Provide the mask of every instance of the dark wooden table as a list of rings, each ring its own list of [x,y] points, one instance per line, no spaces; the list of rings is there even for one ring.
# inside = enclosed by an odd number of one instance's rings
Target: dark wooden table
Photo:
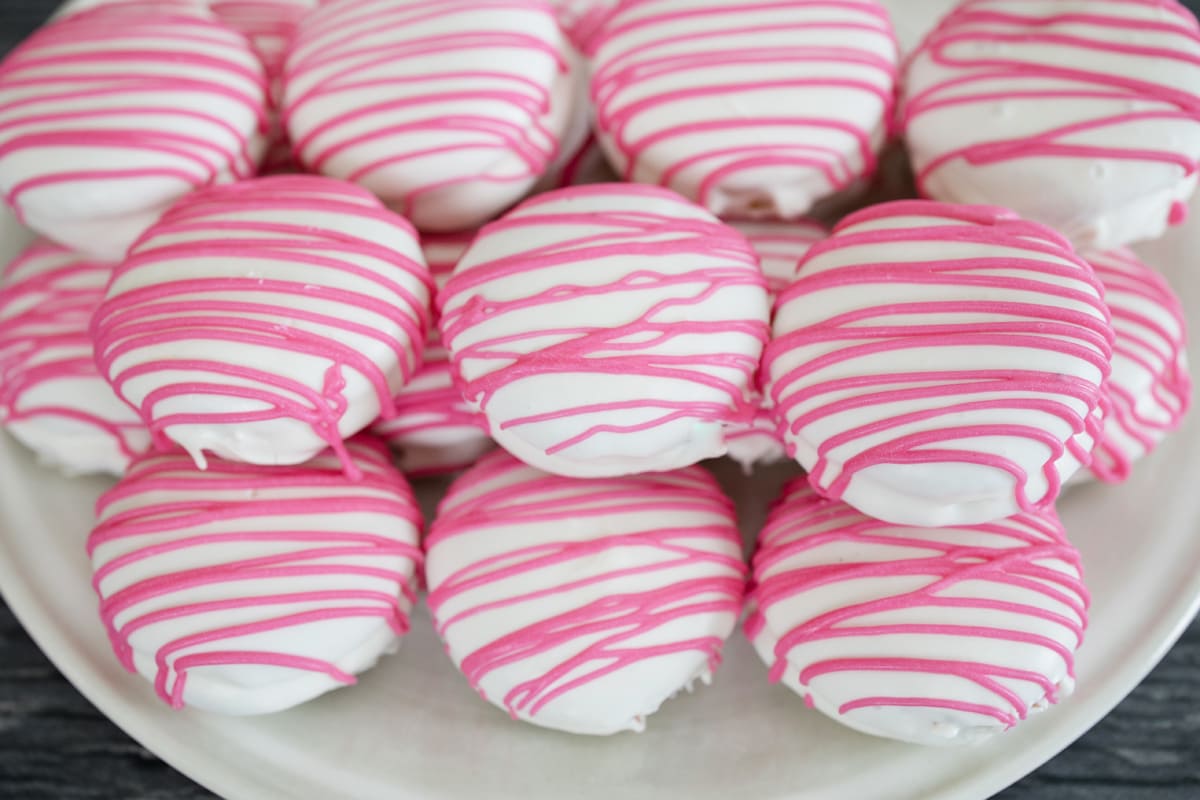
[[[0,601],[0,800],[189,800],[214,797],[138,745],[105,718],[65,680],[28,637],[8,609]],[[997,796],[998,800],[1195,800],[1200,797],[1200,624],[1195,624],[1143,684],[1092,731],[1033,774]],[[5,52],[44,19],[60,0],[0,0],[0,53]],[[1200,7],[1200,0],[1191,0],[1192,8]]]

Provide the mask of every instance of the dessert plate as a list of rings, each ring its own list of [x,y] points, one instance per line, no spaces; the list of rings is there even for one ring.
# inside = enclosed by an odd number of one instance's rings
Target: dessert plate
[[[731,641],[714,684],[673,700],[649,721],[647,732],[606,738],[572,737],[517,723],[475,696],[442,651],[423,610],[414,615],[413,630],[401,648],[353,686],[291,711],[259,718],[229,718],[193,711],[171,711],[156,698],[148,684],[119,667],[99,622],[84,547],[94,500],[109,482],[101,479],[67,479],[40,467],[11,439],[0,435],[0,591],[35,640],[74,685],[129,734],[187,775],[231,800],[259,800],[336,797],[395,800],[476,797],[521,800],[633,800],[685,796],[699,800],[745,796],[768,800],[814,800],[821,798],[980,800],[1033,770],[1091,727],[1135,686],[1177,638],[1200,606],[1200,495],[1191,484],[1200,471],[1200,417],[1198,412],[1121,487],[1087,485],[1074,489],[1061,503],[1062,516],[1083,557],[1093,601],[1091,627],[1078,659],[1078,690],[1061,705],[985,745],[963,750],[932,750],[859,735],[809,710],[788,689],[767,684],[766,671],[739,632]],[[1141,251],[1149,262],[1163,269],[1185,302],[1192,330],[1200,332],[1200,271],[1192,261],[1200,248],[1200,200],[1190,223]],[[746,533],[757,531],[769,500],[791,471],[785,466],[745,479],[727,462],[715,466],[741,506]],[[902,36],[910,42],[949,2],[903,0]],[[25,235],[6,219],[0,234],[0,260],[12,258]],[[428,510],[440,488],[429,484],[419,489]]]

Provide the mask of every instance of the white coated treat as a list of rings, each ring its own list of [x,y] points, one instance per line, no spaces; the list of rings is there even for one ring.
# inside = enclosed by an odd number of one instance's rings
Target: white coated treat
[[[574,733],[605,734],[644,729],[648,715],[681,689],[709,680],[740,613],[746,572],[732,506],[712,477],[699,467],[618,478],[578,480],[548,475],[496,450],[451,485],[425,542],[429,608],[451,658],[482,697],[521,720]]]
[[[923,193],[939,200],[1002,205],[1064,233],[1080,247],[1105,250],[1131,241],[1154,238],[1186,216],[1186,201],[1195,188],[1200,157],[1200,27],[1190,12],[1173,0],[1124,0],[1098,3],[1087,0],[969,0],[956,7],[928,37],[909,62],[904,81],[904,132]]]
[[[805,467],[818,491],[875,517],[899,524],[931,526],[973,524],[1052,507],[1063,482],[1089,461],[1103,415],[1102,386],[1110,370],[1113,334],[1099,281],[1061,235],[999,208],[901,200],[868,208],[842,220],[828,239],[814,246],[776,305],[773,337],[762,362],[768,393],[785,424],[784,437],[791,455]]]
[[[869,734],[934,746],[973,744],[1007,729],[1070,694],[1074,687],[1074,658],[1086,627],[1089,596],[1081,580],[1080,558],[1052,510],[973,526],[938,529],[899,526],[871,519],[843,503],[820,498],[802,478],[787,486],[763,529],[755,557],[746,633],[770,670],[770,677],[803,696],[807,705],[848,726]]]
[[[118,398],[96,369],[88,326],[113,270],[111,265],[85,260],[56,244],[41,239],[28,247],[0,274],[0,424],[48,464],[72,475],[102,472],[123,474],[131,458],[150,447],[150,433],[133,409]]]
[[[359,187],[319,176],[277,176],[199,192],[175,205],[131,250],[129,258],[118,267],[93,324],[97,363],[119,394],[137,408],[159,438],[176,441],[203,466],[206,453],[257,464],[300,464],[392,412],[394,396],[417,369],[427,327],[432,284],[412,227]]]
[[[362,479],[348,480],[337,458],[328,452],[300,467],[265,468],[216,460],[201,473],[184,453],[154,454],[137,459],[122,482],[102,496],[97,506],[98,522],[88,541],[101,617],[120,662],[152,682],[159,697],[178,709],[185,706],[231,715],[265,714],[285,709],[347,684],[397,646],[416,596],[416,571],[420,564],[420,512],[404,477],[391,466],[386,448],[378,441],[362,438],[346,443]]]
[[[732,226],[747,237],[757,256],[772,299],[790,284],[800,262],[811,246],[828,235],[827,230],[818,223],[806,219],[793,222],[732,222]],[[760,392],[759,401],[760,405],[751,424],[731,427],[726,431],[727,455],[748,470],[756,464],[769,464],[783,459],[786,454],[775,413],[764,403]]]
[[[378,421],[371,429],[398,452],[398,465],[407,476],[422,476],[452,471],[468,466],[494,445],[487,431],[486,421],[464,398],[454,383],[452,367],[436,326],[431,325],[422,365],[395,398],[396,414],[391,419]],[[432,234],[422,237],[422,251],[433,278],[439,288],[443,287],[474,236],[473,232],[455,234]]]
[[[114,260],[175,200],[198,188],[252,176],[263,149],[265,79],[262,67],[243,36],[215,20],[207,10],[180,3],[163,4],[126,2],[95,7],[62,17],[35,33],[0,62],[0,190],[23,222],[48,237],[92,256]]]
[[[767,293],[757,261],[745,238],[684,198],[660,188],[625,184],[596,184],[539,195],[481,230],[440,296],[441,332],[466,398],[483,412],[494,440],[525,462],[556,474],[587,477],[673,469],[725,453],[724,427],[752,420],[754,378],[767,331]]]
[[[1115,336],[1111,374],[1105,389],[1110,405],[1101,436],[1093,452],[1091,472],[1104,481],[1117,482],[1129,477],[1132,464],[1152,450],[1163,438],[1178,426],[1190,405],[1191,389],[1186,350],[1186,323],[1181,304],[1165,279],[1127,249],[1085,254],[1105,289],[1105,301],[1111,312]]]
[[[877,154],[886,139],[896,76],[897,48],[887,14],[877,0],[849,0],[833,3],[810,0],[782,0],[749,4],[712,0],[637,0],[621,3],[605,20],[591,46],[594,52],[591,90],[600,142],[624,179],[670,187],[722,216],[795,218],[809,211],[817,201],[851,186],[876,169]]]
[[[413,221],[421,230],[452,231],[478,227],[526,194],[541,175],[572,153],[586,132],[586,112],[578,58],[555,21],[554,10],[542,0],[509,0],[480,4],[471,0],[332,0],[303,20],[284,69],[284,121],[299,159],[308,169],[362,184]]]

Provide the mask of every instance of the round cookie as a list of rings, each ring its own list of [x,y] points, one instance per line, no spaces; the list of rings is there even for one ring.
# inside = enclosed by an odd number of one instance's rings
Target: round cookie
[[[201,473],[184,453],[151,454],[136,461],[125,478],[98,501],[98,522],[87,542],[102,617],[118,660],[153,683],[157,694],[168,704],[234,715],[264,714],[286,709],[349,683],[395,647],[408,628],[408,614],[416,598],[416,572],[421,562],[419,509],[403,476],[392,467],[383,443],[362,437],[345,445],[362,478],[347,480],[338,459],[328,452],[301,466],[266,468],[215,460]]]
[[[1191,382],[1187,367],[1186,324],[1182,306],[1165,279],[1127,249],[1084,254],[1103,286],[1115,333],[1111,374],[1105,388],[1110,406],[1099,441],[1094,448],[1091,472],[1103,481],[1120,482],[1128,477],[1133,463],[1145,455],[1179,425],[1191,402]]]
[[[760,354],[767,335],[767,296],[762,275],[746,239],[702,209],[666,189],[625,184],[597,184],[538,195],[480,231],[439,298],[441,332],[465,398],[482,410],[494,440],[525,462],[555,474],[590,477],[674,469],[725,453],[724,427],[751,421],[756,405],[750,399]]]
[[[887,136],[895,89],[897,49],[888,15],[876,0],[824,3],[790,0],[745,5],[717,0],[644,0],[622,3],[607,17],[592,44],[593,70],[591,89],[600,141],[623,179],[670,187],[721,216],[799,218],[818,201],[848,187],[875,170],[878,153]]]
[[[553,8],[538,0],[511,0],[482,4],[469,0],[331,0],[302,21],[284,70],[284,121],[299,159],[307,169],[362,184],[425,231],[452,231],[476,228],[525,195],[540,177],[571,152],[586,133],[578,59],[556,24]]]
[[[946,16],[906,63],[902,123],[922,194],[944,201],[997,204],[1059,230],[1085,249],[1107,249],[1136,240],[1153,238],[1184,218],[1200,164],[1200,26],[1189,11],[1173,0],[1131,0],[1097,3],[1086,0],[967,0]]]
[[[372,430],[398,452],[398,466],[409,477],[420,477],[455,471],[473,464],[480,455],[495,446],[488,434],[486,421],[462,396],[454,382],[449,357],[435,325],[430,327],[422,365],[395,398],[396,415],[389,420],[376,422]],[[431,234],[422,238],[422,250],[433,278],[439,287],[444,286],[474,236],[473,232],[457,234]]]
[[[96,369],[88,326],[113,270],[111,265],[85,260],[56,244],[42,240],[30,245],[0,273],[0,425],[39,456],[40,461],[72,475],[102,472],[121,475],[132,458],[150,447],[150,434],[134,410],[118,398]]]
[[[1113,334],[1101,287],[1092,270],[1059,234],[999,208],[900,200],[872,207],[844,219],[829,238],[811,248],[792,286],[782,293],[775,308],[774,335],[762,362],[769,398],[786,424],[783,433],[790,453],[808,470],[814,487],[826,497],[841,499],[869,515],[898,524],[932,526],[974,524],[1051,507],[1064,480],[1088,462],[1103,416],[1102,386],[1109,372]]]
[[[227,459],[267,465],[301,463],[329,446],[341,453],[341,442],[380,417],[394,414],[393,397],[416,370],[430,317],[428,308],[432,285],[412,227],[359,187],[318,176],[277,176],[199,192],[179,202],[137,242],[117,270],[92,324],[96,358],[102,373],[125,400],[138,409],[158,438],[179,443],[203,468],[206,451]]]
[[[732,506],[712,477],[699,467],[618,478],[577,480],[548,475],[499,450],[484,457],[452,485],[425,540],[428,605],[448,653],[482,697],[521,720],[574,733],[604,734],[643,729],[647,718],[666,700],[698,679],[707,684],[720,659],[721,648],[740,615],[746,571]]]
[[[818,223],[807,219],[790,223],[764,222],[732,222],[732,226],[745,235],[758,256],[770,295],[773,299],[790,284],[800,262],[812,245],[826,237],[829,232]],[[764,403],[760,392],[759,407],[752,422],[748,425],[730,427],[725,434],[728,447],[727,455],[749,471],[756,464],[766,464],[779,461],[786,456],[784,443],[779,433],[777,415]]]
[[[243,36],[218,22],[204,9],[181,4],[127,3],[102,5],[61,17],[36,32],[0,62],[0,191],[24,223],[46,236],[89,255],[108,260],[121,259],[130,243],[178,198],[198,188],[252,176],[263,147],[265,80],[263,69]]]
[[[973,744],[1009,728],[1070,694],[1074,687],[1074,659],[1086,627],[1089,596],[1082,582],[1080,558],[1052,510],[977,525],[938,529],[899,526],[869,518],[843,503],[820,498],[802,478],[791,483],[771,512],[753,560],[753,585],[745,631],[770,670],[770,677],[803,696],[805,703],[843,724],[869,734],[934,746]]]

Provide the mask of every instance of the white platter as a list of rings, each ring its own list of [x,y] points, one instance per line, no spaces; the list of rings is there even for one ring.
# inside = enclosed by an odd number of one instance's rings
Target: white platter
[[[1078,664],[1079,689],[1062,705],[986,745],[966,750],[932,750],[861,736],[809,711],[788,690],[767,684],[765,670],[739,633],[732,640],[714,686],[674,700],[650,720],[647,732],[600,739],[559,735],[514,722],[476,697],[447,660],[421,611],[401,650],[356,685],[297,709],[265,718],[232,718],[166,708],[143,681],[125,673],[114,659],[97,616],[83,544],[91,522],[91,504],[108,483],[102,480],[69,480],[39,467],[13,440],[0,435],[0,592],[39,645],[80,691],[134,738],[186,774],[227,798],[253,800],[320,798],[590,800],[661,798],[787,800],[870,799],[981,800],[1036,768],[1091,727],[1138,683],[1181,633],[1200,605],[1200,494],[1192,484],[1200,472],[1200,414],[1192,414],[1186,426],[1120,487],[1088,486],[1073,490],[1060,509],[1082,553],[1093,598],[1091,627]],[[1192,331],[1200,327],[1200,203],[1195,203],[1192,222],[1142,252],[1167,274],[1189,308]],[[726,464],[721,470],[747,510],[746,528],[752,530],[783,475],[779,471],[742,482]],[[905,13],[900,26],[909,41],[948,0],[893,0]],[[16,252],[22,237],[7,220],[0,234],[0,264]]]

